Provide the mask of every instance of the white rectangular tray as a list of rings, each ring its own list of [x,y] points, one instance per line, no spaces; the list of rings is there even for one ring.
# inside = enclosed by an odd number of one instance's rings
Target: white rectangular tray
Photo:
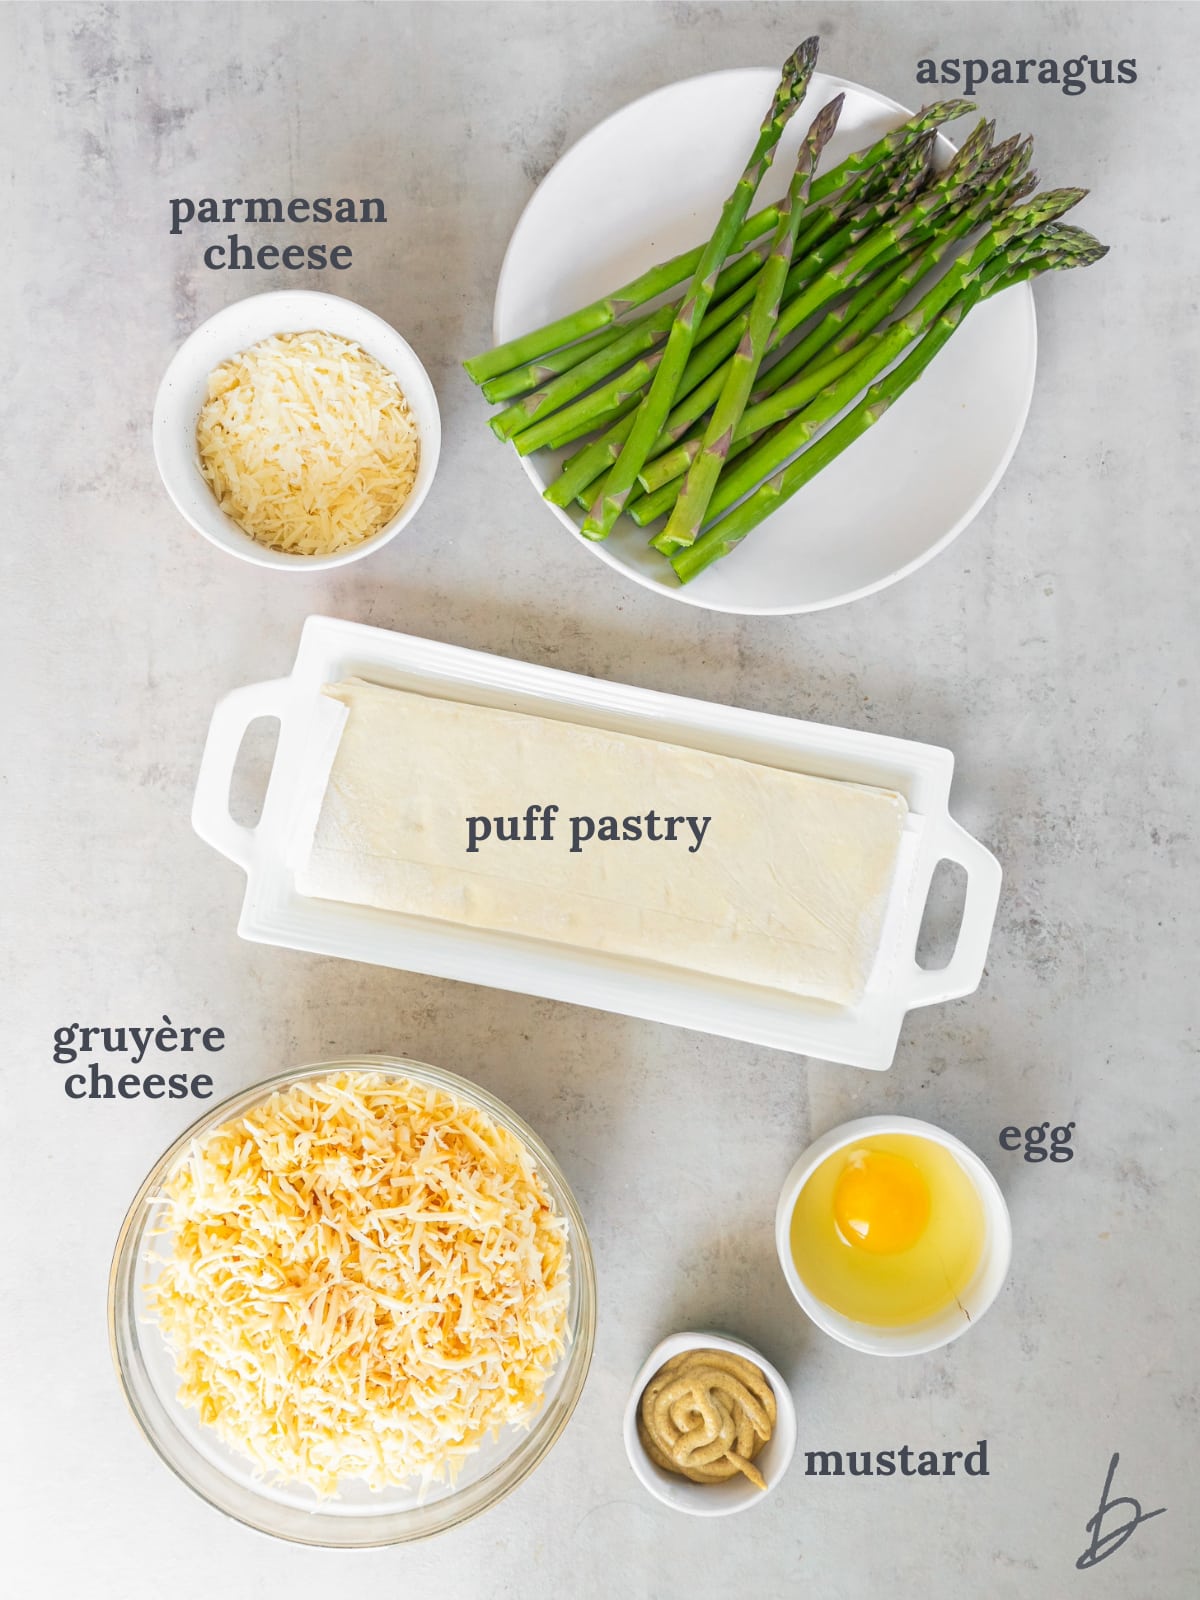
[[[191,820],[200,836],[246,871],[247,885],[237,932],[248,939],[578,1003],[872,1069],[889,1067],[907,1010],[972,993],[980,981],[999,895],[1001,871],[993,856],[947,814],[954,756],[939,747],[819,725],[616,684],[316,615],[306,621],[291,676],[234,690],[214,710],[198,779]],[[351,676],[418,692],[638,734],[799,772],[897,790],[910,807],[877,959],[860,1003],[844,1008],[661,965],[297,894],[293,871],[314,824],[314,796],[322,794],[333,756],[322,686]],[[942,858],[958,862],[967,874],[966,898],[955,950],[947,967],[929,971],[916,964],[914,952],[934,868]],[[279,719],[279,740],[260,819],[252,830],[234,822],[228,810],[231,779],[245,729],[260,716]]]

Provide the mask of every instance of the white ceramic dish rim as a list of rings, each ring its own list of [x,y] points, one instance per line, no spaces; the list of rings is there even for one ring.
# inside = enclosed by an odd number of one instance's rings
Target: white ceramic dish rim
[[[355,301],[318,290],[279,289],[248,296],[223,307],[199,325],[180,345],[166,368],[155,398],[152,432],[155,458],[162,483],[174,507],[192,528],[223,551],[257,566],[296,572],[311,572],[343,566],[372,554],[399,534],[414,518],[431,488],[440,456],[441,424],[436,392],[424,364],[405,338],[382,317]],[[418,422],[420,450],[416,479],[408,497],[397,512],[378,532],[350,549],[330,555],[305,556],[276,551],[256,542],[219,508],[195,461],[192,475],[180,469],[177,430],[184,424],[194,432],[195,418],[181,418],[181,408],[216,365],[275,332],[302,331],[294,325],[299,320],[311,329],[322,329],[359,343],[391,372],[400,384]],[[304,307],[304,316],[283,314],[296,306]]]
[[[709,1331],[690,1331],[669,1335],[653,1348],[634,1380],[623,1418],[623,1435],[626,1453],[635,1475],[651,1495],[672,1509],[700,1517],[720,1517],[746,1510],[766,1500],[786,1475],[794,1455],[797,1435],[795,1406],[790,1389],[779,1370],[749,1343],[732,1337]],[[685,1350],[715,1348],[746,1357],[761,1368],[777,1400],[776,1426],[758,1462],[775,1446],[769,1472],[763,1472],[767,1490],[760,1490],[743,1478],[706,1486],[665,1472],[649,1460],[637,1433],[637,1417],[641,1396],[648,1382],[665,1362]]]
[[[857,1119],[839,1125],[810,1144],[787,1174],[776,1209],[775,1236],[780,1265],[791,1292],[812,1322],[840,1343],[865,1353],[890,1356],[923,1354],[945,1346],[972,1329],[993,1304],[1009,1273],[1012,1250],[1011,1220],[1003,1193],[989,1168],[975,1152],[949,1132],[923,1120],[903,1116],[883,1115]],[[971,1302],[967,1321],[946,1313],[909,1327],[882,1330],[855,1322],[830,1309],[810,1290],[796,1268],[790,1245],[791,1219],[800,1191],[816,1167],[835,1151],[865,1138],[886,1134],[909,1134],[926,1138],[951,1151],[974,1185],[986,1212],[987,1238],[979,1269],[963,1297]]]
[[[623,563],[603,541],[579,540],[616,572],[654,594],[704,610],[740,615],[785,616],[801,615],[832,608],[869,597],[909,577],[945,550],[975,519],[992,496],[1013,459],[1028,420],[1033,398],[1037,356],[1037,330],[1035,304],[1031,286],[1027,283],[1015,291],[1027,300],[1032,346],[1029,381],[1010,436],[989,479],[957,521],[926,550],[884,577],[839,595],[804,605],[756,606],[715,601],[687,586],[666,587]],[[497,281],[492,324],[494,342],[514,335],[501,332],[500,310],[508,276],[512,273],[513,244],[545,181],[582,146],[635,105],[669,94],[683,84],[761,69],[734,67],[671,82],[625,104],[588,130],[555,163],[527,201],[513,229]],[[834,91],[847,90],[863,95],[903,119],[913,115],[912,109],[867,86],[829,73],[820,75]],[[534,456],[517,457],[541,500],[543,486]],[[579,529],[566,510],[542,500],[557,519],[578,540]],[[943,133],[938,141],[954,149]]]

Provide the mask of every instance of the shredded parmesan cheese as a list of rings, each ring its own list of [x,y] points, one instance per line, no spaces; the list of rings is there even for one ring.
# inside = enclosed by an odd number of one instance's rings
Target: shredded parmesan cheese
[[[200,468],[222,509],[257,542],[287,553],[307,555],[339,553],[374,535],[398,512],[413,489],[419,458],[419,433],[403,392],[393,374],[359,346],[324,331],[272,335],[213,370],[196,426]]]
[[[195,1143],[165,1184],[169,1248],[149,1295],[151,1313],[174,1352],[182,1401],[268,1477],[307,1484],[320,1495],[334,1494],[341,1479],[361,1478],[374,1490],[415,1478],[448,1482],[482,1441],[508,1424],[528,1425],[565,1344],[570,1265],[565,1228],[524,1145],[479,1110],[437,1089],[376,1072],[345,1071],[298,1083]]]

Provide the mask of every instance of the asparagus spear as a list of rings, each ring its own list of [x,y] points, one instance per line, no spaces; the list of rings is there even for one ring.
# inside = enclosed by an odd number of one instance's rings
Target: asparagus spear
[[[923,167],[917,182],[901,180],[896,186],[903,206],[889,207],[885,201],[864,206],[847,217],[842,227],[807,252],[814,267],[822,272],[836,270],[861,246],[870,260],[866,247],[876,241],[880,250],[895,248],[899,235],[896,231],[879,236],[886,226],[903,227],[905,233],[917,232],[930,225],[931,220],[960,194],[969,193],[970,182],[987,157],[993,124],[981,121],[964,142],[948,169],[926,183],[929,168]],[[919,213],[909,209],[919,198],[923,201]]]
[[[578,400],[523,430],[513,440],[517,453],[523,456],[544,448],[560,448],[568,435],[579,436],[604,425],[604,418],[616,403],[631,396],[641,405],[648,385],[662,360],[663,350],[658,348]],[[620,438],[626,439],[632,428],[630,424],[621,428]]]
[[[873,146],[874,162],[853,175],[822,207],[806,207],[803,230],[794,250],[798,261],[791,267],[785,284],[784,303],[806,286],[818,270],[801,257],[832,234],[850,211],[868,198],[876,203],[858,210],[850,237],[856,241],[899,208],[907,192],[927,174],[931,134],[926,128],[933,122],[946,120],[972,108],[965,102],[947,102],[929,109]],[[565,462],[561,476],[544,490],[545,499],[563,508],[582,496],[613,465],[633,425],[626,421]],[[653,449],[663,451],[713,405],[723,380],[715,377],[694,393],[684,407],[673,410]],[[720,311],[743,304],[753,292],[740,291],[720,303]],[[551,427],[542,435],[542,443],[564,444]],[[711,306],[700,331],[706,336],[717,311]],[[896,150],[892,146],[903,136],[911,143]],[[825,185],[825,178],[816,181],[810,194]],[[681,382],[680,395],[687,395],[690,386]],[[571,423],[571,433],[578,437],[576,422]],[[843,167],[860,159],[853,156]]]
[[[825,316],[809,335],[766,371],[730,443],[735,443],[782,419],[813,397],[808,382],[789,386],[789,380],[806,370],[817,355],[828,348],[833,356],[850,350],[875,329],[881,327],[913,288],[938,265],[949,249],[987,219],[990,213],[1020,197],[1029,178],[1030,141],[1009,141],[992,152],[1002,158],[1003,165],[989,165],[990,175],[968,207],[946,228],[912,249]],[[654,492],[684,474],[700,451],[700,438],[689,438],[647,463],[639,477],[646,490]],[[656,503],[656,515],[669,508],[670,498]]]
[[[490,419],[491,429],[501,439],[511,438],[538,420],[551,414],[638,355],[665,339],[674,319],[676,308],[669,304],[618,330],[617,337],[605,347]],[[753,281],[770,253],[767,245],[750,250],[726,266],[717,279],[716,291],[698,336],[705,337],[727,323],[754,295]]]
[[[724,382],[724,364],[735,349],[745,327],[743,318],[715,339],[708,340],[693,353],[677,391],[679,398],[653,448],[660,451],[684,433],[695,420],[710,409]],[[618,457],[632,429],[633,421],[627,418],[606,430],[598,439],[564,463],[560,476],[543,491],[543,497],[553,505],[565,507],[578,498],[587,510],[594,500],[593,489]],[[557,445],[567,442],[548,428],[541,442]],[[604,420],[598,416],[590,426],[601,426]],[[529,442],[521,435],[517,447]]]
[[[706,312],[695,337],[702,342],[686,366],[677,391],[679,397],[689,395],[697,379],[711,373],[719,361],[726,361],[736,351],[738,340],[731,332],[730,318],[755,297],[757,279],[749,279]],[[608,409],[614,394],[628,395],[634,370],[631,366],[603,385],[583,395],[574,405],[558,409],[539,405],[540,421],[528,421],[512,435],[520,455],[560,444],[559,418],[574,432],[587,417]],[[784,299],[786,303],[811,281],[815,271],[805,262],[798,262],[786,273]],[[676,436],[713,405],[721,380],[696,395]],[[609,464],[616,460],[632,428],[627,426],[618,438],[603,440],[618,447],[601,461],[604,452],[596,452],[596,460],[602,462],[589,481],[594,481]],[[553,503],[567,505],[575,494],[556,482],[544,493]],[[639,364],[636,376],[645,385],[660,363]],[[655,442],[654,449],[663,448],[668,441],[663,432]],[[705,359],[694,365],[700,347],[705,350]],[[625,355],[633,353],[638,342],[631,340]],[[738,319],[738,337],[744,327],[744,319]],[[753,262],[756,270],[768,251]],[[673,307],[663,308],[669,322]],[[497,418],[491,419],[494,431]],[[662,312],[657,319],[660,328]]]
[[[858,341],[875,322],[873,307],[867,306],[825,350],[819,363],[813,363],[797,383],[781,387],[773,393],[766,382],[752,398],[729,454],[731,461],[765,439],[776,439],[786,425],[786,419],[811,401],[815,391],[847,369],[845,361],[859,359],[878,343],[883,333],[872,334],[861,346]],[[685,461],[679,450],[695,451],[694,439],[649,463],[641,478],[649,490],[630,514],[638,526],[647,527],[672,508]],[[1077,236],[1092,245],[1091,236],[1062,224],[1047,224],[1032,243],[1011,245],[1006,255],[994,260],[1010,269],[1021,248],[1034,257],[1059,233],[1065,240]],[[930,270],[932,256],[941,253],[936,240],[918,255],[927,257],[906,271],[904,262],[895,273],[913,282]],[[1016,182],[1005,198],[1007,202],[1021,196],[1027,184],[1037,182],[1030,175]],[[753,488],[753,477],[748,475],[734,482],[741,493]],[[772,380],[785,364],[781,363],[766,375]],[[870,285],[850,303],[869,297]],[[989,262],[984,276],[994,269]]]
[[[943,308],[929,332],[894,370],[869,390],[857,406],[806,453],[766,482],[740,506],[711,527],[699,540],[677,552],[670,562],[681,582],[689,582],[714,561],[729,553],[760,522],[859,437],[921,375],[953,333],[977,296],[971,291],[962,291]]]
[[[666,449],[672,439],[683,440],[687,427],[715,402],[723,372],[718,373],[692,395],[690,402],[673,411],[669,426],[656,442],[655,451],[666,451],[650,461],[638,477],[646,489],[654,489],[682,475],[698,454],[703,441],[700,434],[674,450]],[[931,135],[923,142],[924,148],[884,205],[865,208],[839,237],[841,245],[858,241],[900,209],[930,173]],[[765,373],[761,394],[770,394],[807,363],[808,358],[835,334],[835,326],[823,335],[824,324],[805,342],[799,360],[791,353]],[[859,310],[865,302],[876,303],[881,285],[895,283],[917,250],[911,246],[896,264],[878,273],[879,259],[868,268],[866,280],[849,303]],[[910,276],[885,299],[871,325],[899,303],[921,274]],[[742,452],[733,446],[746,444],[748,434],[758,434],[761,428],[738,426],[731,443],[730,458]],[[642,527],[673,505],[673,496],[662,499],[652,516],[644,513],[637,520]],[[770,337],[768,351],[777,347],[783,330],[775,330]],[[785,304],[793,300],[793,271],[789,276]],[[816,276],[810,263],[806,263],[808,281]],[[836,307],[829,317],[836,324],[840,314]],[[839,291],[833,288],[829,297],[836,299]],[[807,286],[802,277],[796,287]],[[969,231],[965,226],[958,233]]]
[[[544,497],[555,505],[566,506],[577,499],[585,511],[590,509],[599,480],[617,456],[632,427],[628,418],[607,431],[584,452],[580,452],[565,464],[561,476],[543,491]],[[680,384],[679,398],[653,448],[656,453],[667,451],[713,406],[724,384],[726,366],[707,359],[694,368],[691,361]],[[785,297],[785,306],[795,293],[806,286],[805,264],[793,265],[788,276]],[[735,347],[729,342],[712,340],[702,347],[706,355],[719,356],[724,363]],[[656,515],[669,508],[676,496],[673,491]],[[705,372],[710,374],[693,387],[693,382]],[[563,444],[566,440],[555,437],[553,444]],[[692,359],[696,363],[701,352],[695,352]]]
[[[627,418],[638,408],[643,390],[638,390],[611,404],[597,416],[571,425],[561,423],[549,448],[560,449],[585,438],[593,433],[597,427],[607,428],[618,424],[620,419]]]
[[[732,462],[770,434],[775,426],[788,420],[818,396],[831,384],[861,361],[864,353],[862,347],[844,351],[816,364],[792,384],[746,410],[730,448],[728,460]],[[639,526],[645,526],[656,517],[674,509],[680,497],[679,480],[686,468],[655,484],[654,492],[646,493],[639,516],[634,519]],[[679,454],[694,456],[696,444],[691,441],[660,457],[665,471],[676,465]]]
[[[566,507],[600,479],[618,457],[633,425],[627,420],[566,462],[559,478],[542,492],[551,504]],[[652,450],[663,451],[712,407],[724,379],[715,375],[699,389],[691,390],[691,384],[681,380],[678,396],[685,397],[672,411]],[[807,239],[819,240],[837,225],[843,200],[861,198],[857,190],[852,194],[840,192],[831,211],[819,215],[815,223],[806,228],[795,249],[798,255]],[[807,286],[817,271],[804,260],[799,260],[791,267],[785,284],[784,303],[788,303],[799,290]],[[527,449],[566,442],[556,436],[552,427],[545,430],[537,445],[526,440]],[[713,312],[711,307],[700,332],[706,335]],[[604,404],[604,393],[588,398],[594,405]],[[872,223],[887,214],[881,210],[871,212]],[[745,298],[739,290],[736,304]],[[863,225],[857,237],[869,230]],[[690,363],[684,378],[691,376]],[[732,345],[723,354],[732,352]]]
[[[770,255],[757,279],[758,287],[741,341],[727,367],[724,382],[696,460],[689,469],[666,532],[679,543],[692,544],[704,522],[706,510],[729,451],[735,429],[742,417],[771,335],[777,323],[782,295],[805,204],[821,154],[836,128],[845,99],[840,94],[817,114],[803,142],[802,153],[781,212]]]
[[[950,167],[896,218],[873,231],[863,241],[825,271],[809,288],[789,303],[779,317],[772,340],[779,343],[831,299],[849,289],[857,277],[892,250],[903,249],[907,238],[935,217],[955,217],[968,203],[979,186],[980,169],[985,167],[992,129],[989,124],[981,124],[964,144]],[[663,553],[670,556],[682,539],[664,528],[651,542]]]
[[[920,188],[928,174],[934,135],[928,133],[860,172],[856,172],[831,195],[819,204],[813,204],[812,195],[826,180],[814,180],[792,256],[798,261],[807,257],[842,227],[854,223],[857,238],[875,221],[885,220]]]
[[[1020,183],[1030,161],[1031,141],[1008,140],[988,153],[983,149],[994,125],[986,123],[977,128],[956,159],[967,184],[954,200],[955,205],[976,185],[980,185],[968,208],[939,229],[930,223],[902,229],[900,244],[891,246],[872,261],[855,280],[856,293],[834,309],[808,337],[767,369],[760,387],[763,393],[771,392],[800,370],[837,333],[839,321],[860,315],[868,304],[880,303],[879,314],[867,323],[868,328],[881,320],[884,310],[892,310],[935,261],[927,254],[923,270],[914,264],[922,247],[940,256],[950,243],[965,236],[996,209],[1028,192]],[[839,247],[855,244],[892,218],[893,210],[868,208],[830,244]],[[774,351],[798,324],[798,313],[790,309],[794,288],[807,287],[803,280],[794,284],[792,273],[785,298],[789,313],[771,337],[769,349]],[[908,184],[901,183],[895,192],[894,212],[902,209],[900,201],[913,196]],[[842,293],[835,281],[825,285],[827,305]],[[929,172],[927,151],[923,163],[912,175],[917,184]],[[815,278],[811,263],[807,264],[808,275]]]
[[[1037,225],[1037,210],[1032,210],[1000,234],[995,231],[980,242],[970,259],[957,264],[887,336],[861,355],[858,365],[841,380],[830,384],[809,409],[772,430],[762,448],[754,451],[714,496],[714,512],[723,512],[788,460],[846,406],[902,352],[906,333],[919,335],[957,294],[977,286],[985,296],[993,291],[996,274],[1007,274],[1007,282],[1022,281],[1013,275],[1026,259],[1039,271],[1050,267],[1086,265],[1107,252],[1089,234],[1077,229],[1064,230],[1063,244],[1055,246]],[[1052,191],[1036,199],[1045,217],[1074,203],[1084,191]],[[1023,235],[1019,230],[1023,222],[1032,224],[1032,232]]]
[[[702,245],[655,266],[607,296],[561,318],[464,361],[466,372],[478,384],[609,325],[691,277],[704,249]],[[778,208],[770,205],[745,222],[735,238],[731,251],[739,251],[770,232],[777,222]]]
[[[587,507],[590,485],[598,479],[616,457],[633,424],[627,418],[584,451],[577,453],[565,467],[562,477],[544,491],[550,502],[565,506],[577,498]],[[984,191],[969,214],[951,229],[956,238],[979,220],[989,199],[995,204],[1018,197],[1024,191],[1016,181],[1028,166],[1029,144],[1012,139],[988,154],[987,168],[1008,154],[1009,165],[993,169],[990,178],[985,174]],[[724,379],[718,371],[673,409],[654,450],[666,450],[673,439],[680,439],[695,420],[712,406]],[[642,500],[636,520],[644,527],[674,503],[675,491],[660,491]],[[903,257],[891,277],[886,273],[874,275],[882,256],[867,269],[871,279],[850,302],[853,315],[875,296],[875,283],[888,284],[902,269]],[[765,394],[798,371],[800,363],[790,355],[767,372],[762,389]],[[805,359],[814,342],[818,348],[838,331],[837,312],[817,330],[820,339],[810,338],[800,350]],[[990,127],[976,130],[960,158],[960,165],[972,157],[972,147],[981,152],[985,133],[990,135]],[[788,278],[788,296],[804,283],[803,270],[793,266]],[[743,453],[750,440],[742,438],[731,448],[731,456]],[[930,228],[912,230],[915,238],[929,240]],[[846,348],[852,341],[849,332],[838,348]],[[894,305],[907,289],[909,281],[890,304]],[[940,235],[934,234],[931,243],[936,246]]]
[[[597,481],[615,461],[632,428],[632,419],[627,419],[612,426],[603,434],[565,462],[559,477],[543,491],[543,497],[554,506],[565,507]]]
[[[641,528],[646,528],[670,511],[678,495],[678,475],[653,491],[647,491],[636,501],[631,497],[628,513],[635,525]],[[773,435],[774,430],[750,432],[732,444],[727,463],[732,463],[749,450],[755,448]],[[853,356],[849,355],[845,358],[852,363]]]
[[[1037,182],[1027,171],[1031,152],[1031,140],[1016,144],[1006,163],[995,170],[971,204],[944,229],[925,234],[879,276],[865,283],[850,297],[825,315],[820,324],[768,369],[755,399],[775,390],[804,369],[812,358],[835,339],[835,349],[848,348],[863,320],[873,308],[879,313],[867,323],[872,327],[897,306],[907,293],[940,262],[951,246],[961,240],[998,207],[1019,201]]]
[[[976,302],[1044,270],[1085,266],[1099,260],[1108,250],[1081,230],[1071,230],[1077,236],[1072,247],[1062,243],[1030,258],[1022,249],[1001,265],[991,281],[979,276],[958,290],[938,312],[928,331],[897,366],[877,380],[851,411],[804,453],[784,467],[727,516],[713,525],[692,545],[679,551],[671,560],[678,577],[685,583],[733,548],[772,511],[812,479],[870,427],[921,376]]]
[[[797,243],[796,254],[810,261],[813,277],[871,235],[875,229],[894,218],[927,185],[931,172],[933,135],[927,135],[898,155],[889,166],[889,181],[878,191],[852,193],[848,204],[842,207],[837,227],[826,227],[816,238],[808,230]]]
[[[949,237],[916,247],[861,285],[854,295],[830,312],[804,342],[768,369],[736,429],[728,458],[731,462],[763,439],[863,356],[860,341],[882,324],[917,283],[926,275],[952,242]],[[638,480],[648,492],[639,502],[632,519],[643,528],[672,509],[678,494],[678,483],[699,450],[701,435],[694,433],[647,464]],[[969,231],[970,219],[965,217],[959,234]]]
[[[795,414],[817,396],[836,377],[851,369],[865,353],[861,346],[830,356],[772,395],[746,408],[730,442],[730,457],[734,446]],[[655,501],[657,515],[674,509],[681,498],[679,480],[686,475],[699,454],[702,440],[695,438],[682,442],[660,456],[640,475],[639,482]],[[656,498],[656,491],[670,490],[661,501]]]
[[[485,382],[607,326],[693,276],[706,247],[702,245],[655,266],[599,301],[463,362],[468,373],[477,384]],[[951,100],[931,105],[866,149],[855,153],[815,184],[809,202],[817,205],[844,185],[890,157],[930,131],[975,109],[968,100]],[[772,231],[778,220],[778,207],[768,206],[750,218],[739,229],[731,250],[739,251]]]
[[[741,227],[760,182],[769,167],[787,122],[804,96],[816,62],[818,43],[815,37],[806,41],[786,62],[772,102],[747,165],[724,206],[718,224],[701,257],[667,339],[664,356],[616,462],[606,476],[591,512],[585,519],[581,530],[587,538],[607,538],[667,417],[703,315],[711,299],[719,273]]]
[[[788,307],[800,292],[810,287],[821,274],[820,257],[812,253],[837,226],[839,218],[836,211],[808,229],[794,248],[795,259],[787,271],[781,303]],[[856,212],[849,236],[858,241],[898,212],[927,169],[923,160],[913,166],[907,175],[901,174],[895,186]],[[720,394],[727,369],[723,369],[671,411],[651,453],[657,453],[682,436],[693,423],[711,409]],[[749,300],[757,284],[748,284],[738,291],[737,300]],[[774,330],[768,339],[768,351],[780,341]],[[707,333],[707,318],[701,332]],[[830,296],[840,292],[831,288]],[[688,392],[681,387],[681,396]]]
[[[810,200],[819,201],[854,175],[885,161],[910,145],[923,139],[946,123],[976,110],[974,103],[961,99],[932,103],[920,111],[901,126],[884,135],[873,145],[853,154],[835,169],[814,184]]]
[[[685,438],[695,422],[711,409],[723,385],[726,367],[719,368],[675,405],[655,446],[656,455],[639,473],[639,483],[654,490],[637,500],[636,525],[645,527],[672,508],[678,495],[678,481],[699,450],[702,433]],[[834,346],[834,354],[847,350],[899,303],[923,274],[912,270],[901,286],[897,281],[923,250],[918,245],[879,273],[872,272],[847,304],[858,320],[847,327]],[[552,503],[565,506],[576,500],[585,511],[591,508],[594,485],[613,459],[632,425],[628,417],[564,467],[563,476],[543,492]],[[789,356],[767,370],[757,393],[752,397],[756,406],[799,370]],[[748,432],[738,427],[728,458],[731,462],[762,437],[757,411]],[[831,326],[822,323],[806,343],[823,348],[841,329],[845,305],[830,313]],[[889,283],[894,286],[874,316],[869,309]],[[936,236],[925,248],[942,255]],[[956,237],[970,230],[956,228]]]
[[[910,311],[893,324],[843,377],[823,390],[814,402],[783,425],[776,434],[743,457],[720,481],[710,506],[714,517],[724,512],[812,439],[815,433],[847,406],[921,334],[961,288],[967,286],[998,251],[1037,232],[1042,225],[1054,221],[1086,195],[1084,189],[1049,190],[1002,215],[967,255],[955,263],[938,283],[934,284]]]
[[[547,352],[535,360],[484,382],[480,387],[484,398],[490,403],[497,404],[514,399],[546,383],[554,377],[569,370],[619,338],[624,330],[622,325],[612,324],[585,338],[554,352]]]
[[[973,195],[989,149],[990,124],[982,123],[972,133],[948,168],[939,174],[898,213],[875,225],[872,217],[857,233],[851,228],[831,237],[813,256],[813,264],[821,268],[823,275],[813,285],[811,294],[789,309],[786,320],[782,319],[775,339],[778,344],[818,307],[822,294],[827,299],[831,289],[843,291],[881,256],[905,248],[912,236],[953,216]]]
[[[490,418],[489,425],[498,439],[510,439],[531,428],[534,423],[566,406],[572,399],[585,393],[611,374],[619,371],[664,341],[674,318],[674,307],[667,306],[621,331],[617,339],[585,360]]]
[[[606,410],[617,396],[623,398],[636,389],[640,403],[645,398],[647,382],[652,380],[666,354],[660,349],[575,403],[533,425],[516,436],[514,443],[519,454],[526,455],[539,448],[556,448],[565,442],[563,435],[565,428],[574,433],[582,423],[595,428],[604,419],[596,413]],[[744,331],[747,317],[743,314],[699,344],[690,356],[679,383],[680,392],[686,394],[717,368],[722,366],[736,349]],[[622,436],[627,439],[632,430],[632,422]]]

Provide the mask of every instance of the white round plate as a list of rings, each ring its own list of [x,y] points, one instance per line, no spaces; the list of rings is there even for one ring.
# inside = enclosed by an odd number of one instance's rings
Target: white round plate
[[[992,493],[1015,451],[1031,401],[1036,361],[1036,326],[1031,289],[1024,284],[976,308],[920,381],[867,434],[746,538],[742,546],[682,587],[663,557],[646,545],[647,533],[625,520],[606,542],[581,541],[602,560],[648,588],[705,609],[744,614],[791,614],[826,608],[865,596],[905,576],[940,551],[974,518]],[[494,339],[503,342],[602,296],[664,258],[693,246],[710,232],[746,158],[778,78],[774,69],[734,69],[678,82],[634,102],[596,127],[560,159],[529,200],[510,242],[498,283],[494,316]],[[884,95],[824,74],[815,74],[805,101],[794,116],[754,207],[784,194],[802,136],[817,110],[841,90],[847,101],[823,165],[831,167],[911,114]],[[555,476],[563,453],[541,452],[522,461],[539,494]],[[569,529],[576,529],[583,513],[552,510]]]

